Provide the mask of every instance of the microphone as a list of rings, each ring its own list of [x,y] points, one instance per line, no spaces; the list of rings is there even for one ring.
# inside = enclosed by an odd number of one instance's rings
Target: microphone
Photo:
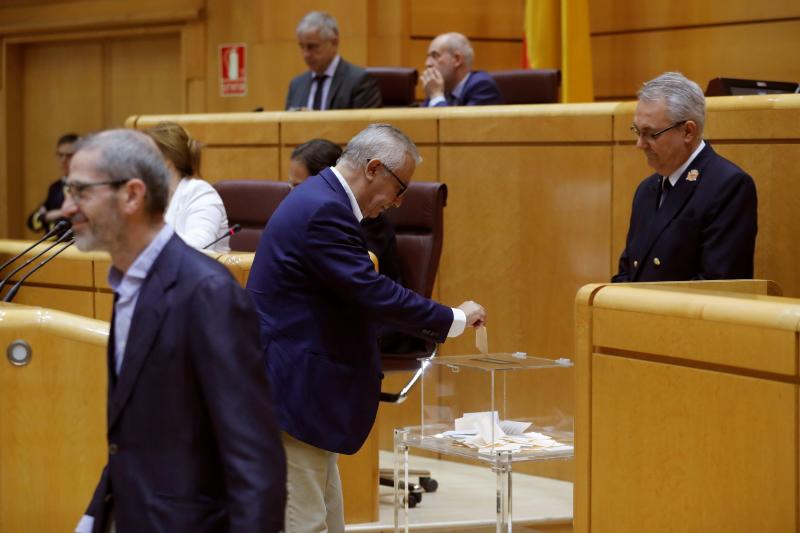
[[[52,244],[36,255],[25,262],[21,265],[10,272],[0,283],[0,292],[12,276],[13,276],[25,267],[43,255],[57,245],[71,237],[73,234],[72,230],[68,230]]]
[[[2,302],[11,302],[12,300],[19,290],[21,286],[31,275],[53,259],[65,250],[74,244],[74,240],[70,240],[67,244],[50,256],[46,258],[39,263],[32,269],[25,274],[9,291],[4,298]],[[72,234],[71,229],[68,233]]]
[[[5,262],[0,268],[0,272],[8,266],[24,255],[32,249],[57,233],[70,227],[71,225],[69,221],[65,220],[60,220],[57,224],[40,239],[36,242],[21,252]]]
[[[242,228],[240,224],[234,224],[228,231],[224,233],[220,236],[212,241],[202,248],[204,250],[223,239],[224,238],[229,236],[233,236],[234,234],[239,232]],[[2,287],[0,285],[0,290]]]

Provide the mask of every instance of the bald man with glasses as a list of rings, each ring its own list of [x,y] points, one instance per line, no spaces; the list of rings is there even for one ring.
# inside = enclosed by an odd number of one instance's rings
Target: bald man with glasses
[[[757,231],[757,197],[754,181],[745,171],[716,153],[702,137],[705,118],[705,98],[698,85],[679,73],[668,72],[644,84],[640,92],[631,130],[636,139],[636,146],[644,152],[648,163],[656,172],[641,182],[634,196],[626,246],[620,257],[618,273],[611,278],[615,282],[694,280],[713,279],[748,279],[753,277],[754,250]]]

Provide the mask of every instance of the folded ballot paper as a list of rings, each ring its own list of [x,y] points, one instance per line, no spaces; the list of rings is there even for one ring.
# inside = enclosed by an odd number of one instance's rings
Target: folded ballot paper
[[[538,450],[559,451],[571,449],[571,446],[560,443],[548,435],[532,431],[526,432],[532,423],[527,422],[508,420],[500,420],[498,412],[486,412],[465,413],[464,416],[455,420],[455,429],[435,435],[436,438],[446,438],[452,440],[454,444],[478,450],[482,454],[491,454],[504,451],[513,453]]]

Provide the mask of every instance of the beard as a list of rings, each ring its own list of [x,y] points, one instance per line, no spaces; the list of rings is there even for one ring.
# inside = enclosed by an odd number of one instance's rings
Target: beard
[[[75,244],[80,251],[110,251],[121,243],[124,232],[122,217],[117,210],[113,197],[102,211],[88,218],[82,213],[72,218]],[[83,224],[77,231],[74,227],[75,223]]]

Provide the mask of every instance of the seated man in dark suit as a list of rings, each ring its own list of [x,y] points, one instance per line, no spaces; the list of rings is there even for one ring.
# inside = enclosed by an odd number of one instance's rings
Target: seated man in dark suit
[[[344,61],[338,53],[339,33],[336,20],[325,12],[309,12],[297,26],[296,33],[303,58],[310,70],[294,78],[290,83],[285,106],[286,110],[314,110],[376,108],[382,106],[382,97],[377,81],[362,68]]]
[[[108,348],[107,463],[88,510],[75,531],[82,533],[115,530],[119,533],[162,532],[277,532],[283,530],[286,474],[285,456],[279,437],[259,340],[258,324],[251,299],[222,265],[186,245],[164,219],[170,176],[162,156],[152,139],[134,130],[111,130],[88,138],[77,147],[65,185],[63,215],[71,221],[78,249],[108,251],[112,262],[107,279],[115,294]]]
[[[461,106],[468,105],[495,105],[504,103],[499,89],[491,76],[486,71],[471,71],[474,53],[468,38],[461,33],[452,32],[439,35],[430,44],[421,80],[424,86],[426,97],[423,107]]]
[[[61,172],[61,176],[49,186],[47,196],[42,204],[28,216],[27,225],[30,230],[45,233],[63,219],[61,208],[64,199],[63,190],[64,182],[69,170],[69,166],[74,150],[74,145],[79,141],[79,135],[72,133],[63,134],[58,140],[56,152]]]
[[[757,196],[753,179],[736,165],[716,153],[702,137],[705,118],[705,98],[699,86],[679,73],[669,72],[643,84],[631,129],[637,140],[637,147],[643,151],[649,164],[656,172],[641,182],[634,196],[626,246],[619,260],[619,271],[611,280],[617,282],[753,278],[754,249],[757,230]]]

